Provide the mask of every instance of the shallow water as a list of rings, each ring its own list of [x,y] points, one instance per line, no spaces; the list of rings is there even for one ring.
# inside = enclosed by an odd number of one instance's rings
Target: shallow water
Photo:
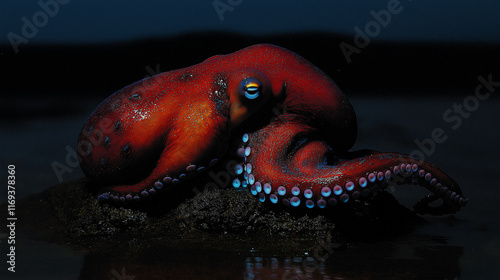
[[[453,128],[456,122],[446,122],[442,115],[455,104],[463,104],[469,93],[465,92],[443,97],[417,94],[402,96],[396,94],[388,96],[362,94],[349,97],[358,115],[359,133],[355,149],[368,148],[406,153],[421,149],[415,144],[415,140],[421,141],[432,136],[432,130],[442,129],[447,137],[442,143],[435,143],[432,153],[425,154],[426,159],[441,167],[457,181],[471,202],[453,217],[424,217],[428,223],[387,242],[362,243],[352,247],[338,247],[338,243],[320,246],[316,252],[306,251],[292,255],[278,251],[272,252],[253,250],[241,251],[236,248],[228,248],[171,250],[160,248],[139,252],[132,257],[127,257],[126,248],[116,248],[117,252],[124,252],[122,257],[86,253],[46,241],[35,232],[16,232],[16,273],[6,272],[6,231],[1,230],[1,279],[152,279],[161,275],[164,279],[462,279],[500,279],[500,202],[499,180],[496,174],[499,167],[497,145],[500,139],[500,99],[492,97],[479,103],[466,118],[461,117],[461,124]],[[60,182],[53,169],[54,161],[68,168],[61,178],[65,182],[81,178],[83,173],[74,164],[72,154],[80,128],[87,117],[100,100],[66,99],[59,104],[73,104],[73,110],[63,116],[44,112],[32,112],[27,107],[24,114],[34,114],[21,120],[3,120],[0,124],[1,143],[4,148],[0,150],[0,166],[16,164],[17,180],[16,199],[21,200]],[[418,187],[399,186],[390,191],[400,202],[409,207],[425,193]],[[0,194],[2,204],[6,201],[5,193]],[[267,242],[256,237],[252,242]],[[33,100],[34,105],[41,100]]]

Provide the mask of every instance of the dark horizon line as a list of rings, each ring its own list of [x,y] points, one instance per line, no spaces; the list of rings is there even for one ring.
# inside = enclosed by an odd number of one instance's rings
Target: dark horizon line
[[[133,44],[152,41],[167,41],[173,39],[177,39],[189,37],[229,36],[233,37],[252,38],[278,38],[292,35],[301,36],[320,36],[341,38],[348,43],[352,43],[355,35],[346,33],[323,31],[310,31],[288,32],[280,32],[263,35],[255,35],[238,32],[226,31],[217,31],[196,31],[164,36],[148,36],[111,41],[67,42],[41,42],[29,43],[19,46],[32,48],[36,47],[59,46],[78,47],[99,46]],[[444,41],[435,40],[380,40],[375,37],[371,38],[373,44],[394,45],[443,45],[449,45],[474,46],[478,45],[485,46],[499,46],[500,42],[492,41],[457,41],[443,40]],[[10,48],[13,44],[5,42],[0,42],[0,48]]]
[[[381,42],[374,39],[364,46],[360,47],[355,44],[353,37],[326,32],[302,32],[277,35],[249,36],[231,32],[196,32],[174,36],[127,41],[116,43],[90,44],[29,44],[21,46],[18,54],[5,51],[0,56],[4,62],[0,64],[0,70],[5,73],[3,89],[12,92],[47,91],[53,92],[73,90],[88,91],[108,91],[115,90],[149,75],[152,69],[157,73],[157,68],[163,72],[196,64],[213,55],[229,53],[256,43],[270,43],[284,47],[306,58],[329,75],[343,88],[378,90],[376,89],[448,89],[465,88],[474,90],[479,75],[499,74],[500,49],[497,44],[462,43],[437,44],[426,42]],[[359,52],[350,54],[349,61],[340,47],[342,42],[358,48]]]

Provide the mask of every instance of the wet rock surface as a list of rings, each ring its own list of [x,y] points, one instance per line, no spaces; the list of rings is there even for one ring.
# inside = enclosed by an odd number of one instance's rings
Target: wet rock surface
[[[90,191],[86,179],[62,184],[52,187],[40,194],[20,202],[20,215],[30,223],[25,223],[26,230],[39,232],[40,238],[49,239],[78,249],[112,253],[119,247],[127,247],[129,251],[166,247],[172,249],[179,248],[204,248],[240,251],[256,250],[302,252],[321,243],[350,244],[361,241],[378,240],[397,234],[421,222],[420,218],[399,204],[390,194],[383,192],[368,201],[362,202],[356,201],[337,208],[333,211],[310,212],[306,213],[305,209],[276,207],[261,203],[244,189],[240,191],[232,188],[222,188],[202,191],[195,194],[191,191],[149,201],[143,204],[115,205],[100,203]]]

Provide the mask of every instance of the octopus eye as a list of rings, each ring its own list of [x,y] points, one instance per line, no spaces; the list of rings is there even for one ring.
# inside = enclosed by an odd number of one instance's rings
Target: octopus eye
[[[241,83],[240,92],[244,95],[246,99],[251,100],[258,98],[262,91],[262,84],[257,79],[251,78],[245,78]]]

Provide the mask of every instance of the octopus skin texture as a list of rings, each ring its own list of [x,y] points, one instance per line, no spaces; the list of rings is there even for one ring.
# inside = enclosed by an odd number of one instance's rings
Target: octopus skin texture
[[[84,124],[77,147],[81,167],[85,175],[98,189],[97,198],[101,201],[123,204],[146,201],[159,193],[182,187],[187,179],[210,168],[219,159],[236,152],[240,160],[234,167],[232,183],[235,188],[246,188],[262,202],[306,209],[334,209],[336,205],[369,198],[391,185],[402,184],[417,184],[431,193],[413,207],[417,213],[439,215],[456,212],[468,202],[458,185],[453,179],[433,164],[404,154],[379,152],[371,150],[349,151],[355,141],[357,133],[357,120],[352,106],[330,77],[299,55],[280,47],[267,44],[259,44],[225,55],[214,56],[197,65],[156,75],[130,85],[116,92],[99,105]],[[241,138],[241,144],[228,152],[230,141]],[[441,204],[435,206],[429,205],[439,199]],[[273,112],[280,112],[273,118]]]

